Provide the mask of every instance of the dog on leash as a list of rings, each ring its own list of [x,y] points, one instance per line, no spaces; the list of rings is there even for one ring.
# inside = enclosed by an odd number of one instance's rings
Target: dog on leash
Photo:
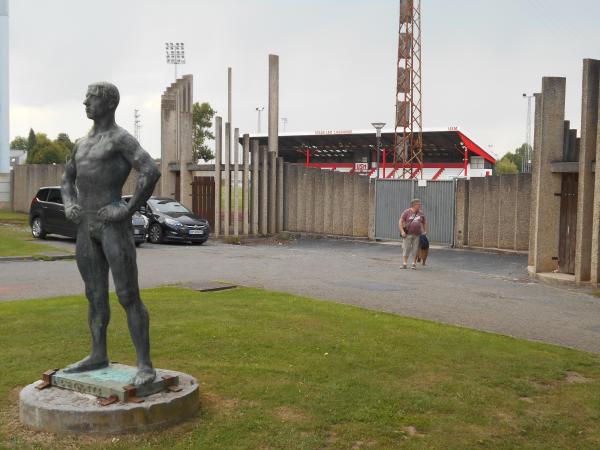
[[[416,262],[418,263],[422,263],[423,266],[426,266],[429,250],[429,241],[426,235],[421,235],[419,245],[419,249],[417,253],[417,257]]]

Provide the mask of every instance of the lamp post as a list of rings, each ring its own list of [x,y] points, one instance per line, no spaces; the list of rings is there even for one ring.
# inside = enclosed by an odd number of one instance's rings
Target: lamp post
[[[370,124],[376,129],[377,147],[377,177],[375,178],[379,179],[380,175],[381,150],[381,131],[385,126],[386,124],[382,122],[377,122]]]
[[[262,132],[261,131],[261,114],[263,110],[264,112],[264,106],[260,106],[255,108],[258,113],[258,133]]]
[[[185,56],[184,43],[178,42],[180,43],[166,42],[165,44],[166,58],[167,64],[173,64],[175,71],[175,80],[177,80],[177,64],[185,64]]]
[[[532,158],[532,146],[531,142],[532,128],[531,118],[532,108],[532,100],[535,96],[524,93],[522,97],[528,99],[528,105],[526,123],[526,153],[522,159],[522,164],[521,171],[527,173],[531,172]]]

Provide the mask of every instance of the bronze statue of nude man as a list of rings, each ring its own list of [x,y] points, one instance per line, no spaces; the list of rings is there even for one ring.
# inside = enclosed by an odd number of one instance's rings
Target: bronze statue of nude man
[[[82,372],[105,367],[109,364],[106,335],[110,317],[108,294],[109,283],[108,274],[111,269],[118,299],[126,312],[129,330],[137,355],[137,372],[131,383],[135,385],[141,385],[152,382],[156,375],[150,357],[148,312],[140,297],[139,290],[135,248],[131,221],[132,214],[149,199],[160,176],[160,172],[151,157],[129,133],[115,123],[115,111],[119,102],[119,92],[115,85],[103,82],[90,85],[84,102],[87,117],[95,123],[87,136],[77,141],[63,175],[62,192],[66,218],[78,224],[76,248],[77,265],[85,285],[86,296],[89,302],[88,321],[92,338],[92,353],[82,360],[67,367],[65,372]],[[139,174],[135,193],[128,203],[122,202],[122,188],[133,167]]]

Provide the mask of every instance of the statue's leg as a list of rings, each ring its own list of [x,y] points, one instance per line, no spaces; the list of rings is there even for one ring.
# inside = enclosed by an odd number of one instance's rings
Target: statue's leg
[[[149,330],[149,318],[147,310],[140,297],[138,283],[138,276],[136,258],[136,252],[132,230],[130,222],[108,224],[104,230],[102,242],[104,251],[111,268],[116,291],[119,301],[126,311],[128,325],[132,340],[136,350],[138,372],[132,383],[138,385],[153,382],[155,374],[150,357]]]
[[[108,263],[104,255],[101,244],[90,236],[90,229],[85,219],[79,226],[76,245],[76,255],[77,265],[85,285],[85,290],[88,301],[88,322],[92,338],[92,350],[89,356],[65,369],[68,372],[80,372],[108,366],[107,343],[107,328],[110,318],[110,308],[108,298]]]

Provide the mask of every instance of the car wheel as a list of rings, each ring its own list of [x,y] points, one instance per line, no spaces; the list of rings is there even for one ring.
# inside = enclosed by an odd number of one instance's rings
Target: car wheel
[[[155,223],[150,228],[149,232],[150,242],[154,243],[155,244],[161,243],[163,240],[163,234],[161,226],[159,224]]]
[[[44,230],[43,223],[41,217],[35,217],[32,221],[31,230],[32,228],[32,234],[34,238],[39,239],[45,239],[47,234],[48,233]]]

